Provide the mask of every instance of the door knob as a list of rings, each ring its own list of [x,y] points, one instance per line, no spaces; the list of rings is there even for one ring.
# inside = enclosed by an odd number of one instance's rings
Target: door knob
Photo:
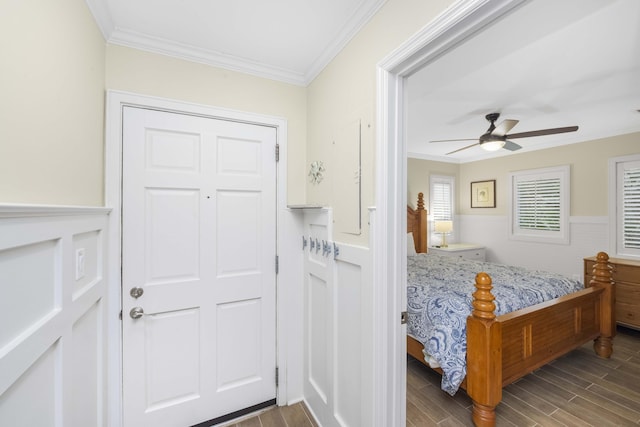
[[[144,311],[142,307],[135,307],[131,309],[130,313],[130,317],[133,319],[137,319],[141,318],[144,314]]]
[[[133,298],[137,298],[136,299],[143,295],[144,291],[142,288],[138,287],[134,287],[130,289],[130,294]]]

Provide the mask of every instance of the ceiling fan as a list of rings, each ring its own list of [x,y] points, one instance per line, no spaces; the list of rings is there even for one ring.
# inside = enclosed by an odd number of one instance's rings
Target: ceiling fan
[[[579,126],[573,126],[538,130],[511,134],[506,134],[520,121],[509,119],[504,120],[496,127],[495,122],[499,117],[501,113],[491,113],[484,116],[490,123],[488,130],[477,139],[478,142],[447,153],[447,155],[455,153],[478,145],[488,151],[496,151],[502,148],[511,151],[520,150],[521,146],[510,141],[510,139],[522,138],[555,134],[577,131]],[[464,141],[477,140],[474,138],[470,139],[460,139],[438,140],[429,141],[430,143],[441,142]]]

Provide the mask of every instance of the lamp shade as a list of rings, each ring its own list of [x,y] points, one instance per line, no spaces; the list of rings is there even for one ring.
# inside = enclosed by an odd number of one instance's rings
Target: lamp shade
[[[444,220],[442,221],[435,221],[435,232],[443,233],[447,233],[452,231],[453,227],[452,221],[448,220]]]

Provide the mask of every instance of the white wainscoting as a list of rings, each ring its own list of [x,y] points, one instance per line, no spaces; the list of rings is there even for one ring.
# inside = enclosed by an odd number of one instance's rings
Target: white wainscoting
[[[507,216],[482,215],[462,215],[457,218],[460,240],[465,242],[482,244],[486,246],[487,261],[522,266],[528,268],[557,272],[568,277],[583,279],[583,257],[596,255],[600,251],[609,251],[609,229],[607,217],[586,217],[574,216],[570,217],[570,241],[569,245],[559,244],[550,244],[512,240],[508,239],[508,220]]]
[[[334,283],[336,293],[334,315],[335,365],[334,375],[335,381],[334,412],[341,426],[373,426],[373,292],[371,273],[371,254],[368,248],[338,243],[339,255],[335,258]]]
[[[86,427],[107,425],[106,391],[106,282],[105,278],[106,228],[109,209],[101,208],[0,205],[0,426],[27,426]]]
[[[373,330],[371,254],[368,248],[344,244],[332,241],[331,213],[329,209],[316,210],[305,210],[304,215],[304,291],[304,400],[322,427],[338,426],[349,427],[373,425]]]

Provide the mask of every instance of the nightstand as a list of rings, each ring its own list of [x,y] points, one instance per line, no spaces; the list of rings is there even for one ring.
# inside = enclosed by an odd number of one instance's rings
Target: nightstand
[[[459,243],[450,244],[445,248],[429,247],[428,251],[432,253],[436,253],[441,255],[453,257],[457,257],[481,261],[485,261],[486,257],[485,251],[485,247],[477,244]]]

